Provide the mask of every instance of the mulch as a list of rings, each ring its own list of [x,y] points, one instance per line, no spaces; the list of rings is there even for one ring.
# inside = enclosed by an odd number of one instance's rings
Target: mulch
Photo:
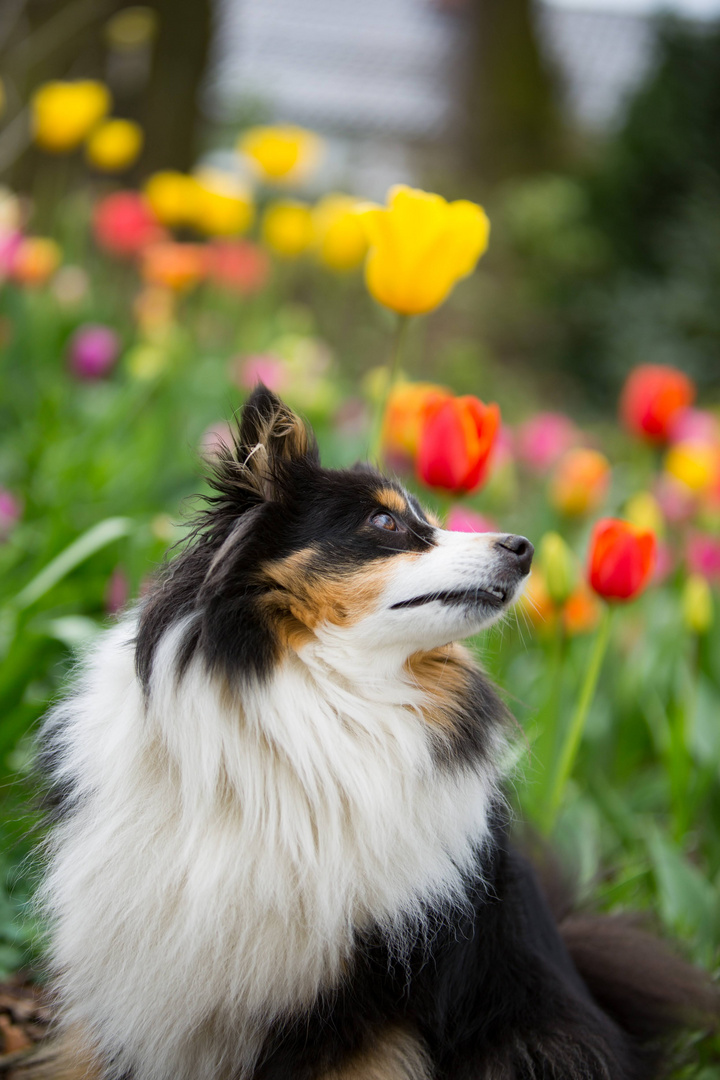
[[[7,1076],[7,1070],[19,1063],[31,1049],[46,1037],[52,1020],[52,1011],[42,989],[19,976],[5,982],[0,982],[0,1077]]]

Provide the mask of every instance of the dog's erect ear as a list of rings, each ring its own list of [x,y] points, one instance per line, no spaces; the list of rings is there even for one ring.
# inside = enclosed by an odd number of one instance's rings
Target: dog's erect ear
[[[243,408],[238,440],[238,449],[248,455],[288,462],[307,458],[318,462],[318,449],[314,438],[305,423],[276,395],[261,383],[255,389]],[[251,466],[252,456],[247,463]]]
[[[282,466],[295,462],[319,463],[318,448],[312,432],[298,416],[276,395],[262,384],[258,384],[243,408],[240,425],[235,440],[234,458],[243,475],[246,487],[254,488],[264,499],[271,500],[277,496],[277,482],[282,473]]]

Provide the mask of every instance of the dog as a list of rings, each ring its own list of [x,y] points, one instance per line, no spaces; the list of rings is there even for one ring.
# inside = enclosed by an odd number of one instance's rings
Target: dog
[[[261,385],[244,406],[233,449],[217,457],[208,498],[187,544],[139,604],[99,638],[72,689],[44,723],[40,750],[53,816],[41,902],[51,929],[49,948],[61,1033],[20,1075],[70,1080],[643,1080],[656,1075],[666,1041],[680,1024],[716,1008],[703,976],[618,919],[558,918],[528,861],[512,847],[502,786],[510,717],[498,693],[460,640],[494,623],[519,596],[530,569],[533,547],[524,536],[446,532],[400,484],[367,465],[339,471],[321,468],[315,439],[299,417]]]

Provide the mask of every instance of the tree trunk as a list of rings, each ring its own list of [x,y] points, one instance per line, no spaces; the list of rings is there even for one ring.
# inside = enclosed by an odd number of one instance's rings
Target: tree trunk
[[[211,0],[151,0],[149,6],[157,12],[159,31],[155,46],[151,76],[138,116],[145,129],[146,139],[143,161],[144,172],[165,168],[185,170],[192,166],[201,147],[200,131],[202,120],[199,96],[209,56],[212,25]]]
[[[539,48],[534,21],[534,0],[469,0],[470,28],[465,120],[462,151],[467,166],[486,181],[497,181],[509,176],[543,170],[557,164],[562,148],[561,123],[557,107],[553,75]]]

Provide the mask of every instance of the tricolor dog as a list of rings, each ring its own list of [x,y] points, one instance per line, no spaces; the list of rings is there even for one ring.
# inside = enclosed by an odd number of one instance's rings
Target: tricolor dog
[[[497,692],[460,640],[494,623],[519,596],[530,569],[533,545],[521,536],[445,532],[400,485],[372,468],[323,469],[310,431],[276,396],[260,386],[244,407],[234,449],[217,460],[209,499],[186,548],[172,560],[143,601],[101,636],[69,693],[44,724],[41,748],[55,814],[41,899],[51,928],[51,961],[61,1027],[56,1043],[30,1068],[45,1077],[128,1080],[637,1080],[657,1075],[658,1048],[689,1007],[711,1001],[700,976],[618,921],[557,917],[527,863],[510,844],[501,782],[509,716]]]

